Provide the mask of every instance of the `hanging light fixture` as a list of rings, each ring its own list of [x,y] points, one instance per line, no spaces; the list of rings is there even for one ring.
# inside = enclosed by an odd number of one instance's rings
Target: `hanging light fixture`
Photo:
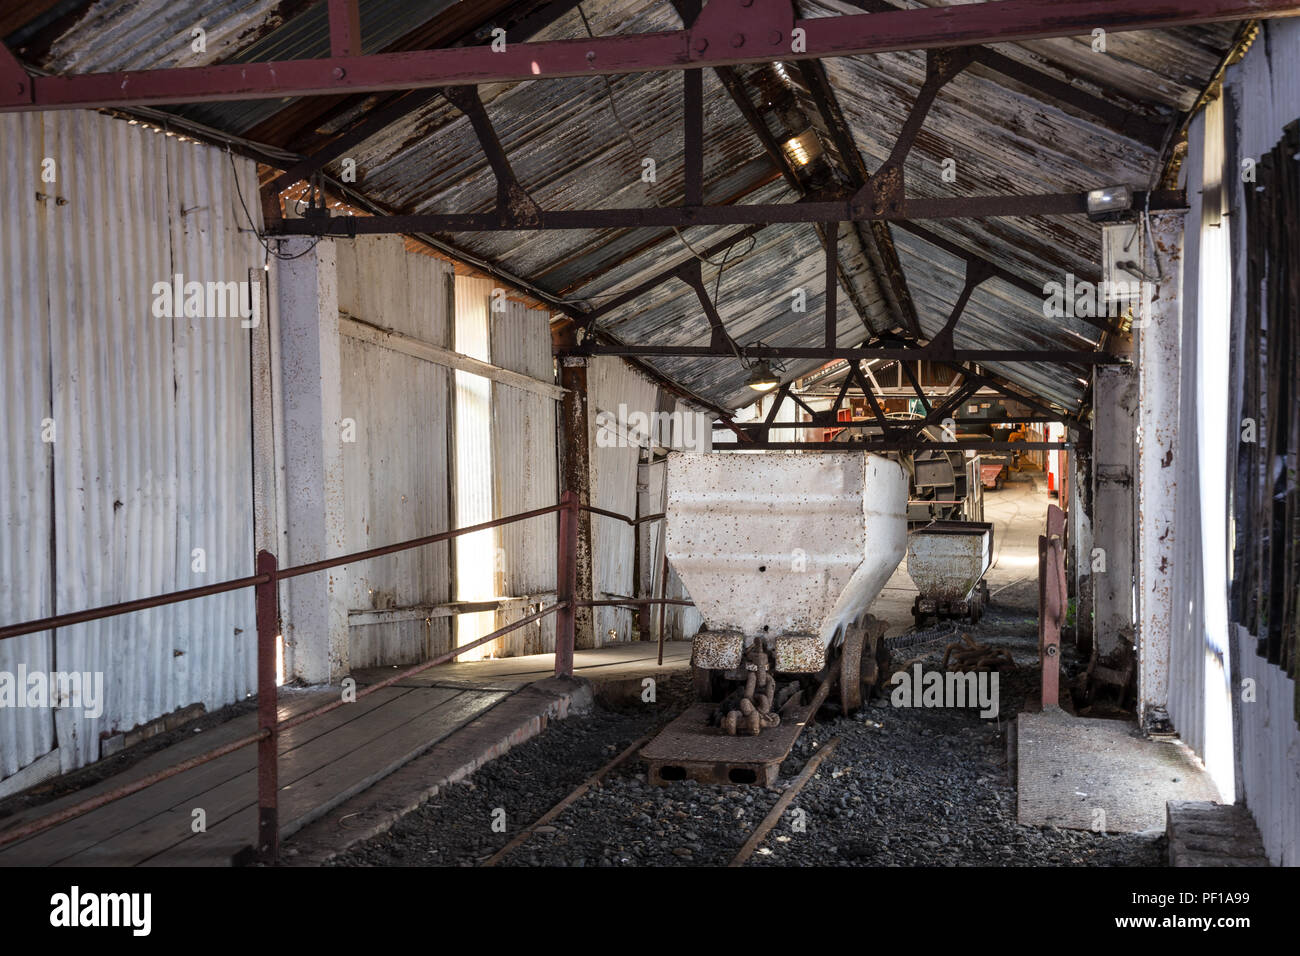
[[[750,375],[746,384],[752,389],[759,392],[768,392],[780,385],[780,381],[772,372],[767,359],[761,359],[752,366]]]

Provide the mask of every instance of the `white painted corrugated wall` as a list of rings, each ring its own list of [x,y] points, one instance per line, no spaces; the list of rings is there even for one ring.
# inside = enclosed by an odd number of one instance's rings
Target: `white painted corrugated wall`
[[[690,597],[675,569],[669,564],[666,590],[661,594],[663,570],[664,526],[663,520],[641,525],[639,531],[641,566],[639,573],[639,596],[657,598],[661,596],[671,599],[686,599]],[[665,512],[667,467],[665,458],[641,465],[639,491],[642,514],[658,514]],[[699,612],[694,606],[668,605],[664,607],[664,631],[666,640],[683,640],[692,637],[703,623]],[[642,636],[646,639],[657,639],[659,631],[659,608],[651,605],[647,631]],[[689,407],[679,401],[675,407],[684,414],[690,414]]]
[[[248,161],[91,112],[0,117],[0,147],[13,162],[5,182],[8,216],[0,229],[5,285],[5,426],[18,432],[6,449],[5,522],[0,550],[8,567],[24,566],[2,609],[6,621],[94,606],[246,575],[253,563],[248,333],[238,318],[154,318],[152,285],[181,272],[188,281],[247,281],[264,259],[233,188],[236,168],[245,198],[256,197],[255,169]],[[64,769],[97,759],[100,735],[124,730],[196,701],[215,709],[254,689],[253,594],[243,591],[60,630],[52,662],[39,637],[19,644],[32,652],[27,666],[104,673],[106,709],[96,721],[68,708],[56,714]],[[5,709],[0,714],[3,776],[50,746],[49,715]],[[57,435],[52,446],[35,439],[43,406],[50,409]],[[54,158],[57,179],[43,184],[39,158]],[[206,571],[194,571],[192,551],[202,548]]]
[[[449,443],[451,373],[446,367],[391,348],[353,338],[344,332],[340,337],[343,417],[353,420],[355,441],[343,443],[346,551],[352,552],[450,528]],[[451,600],[449,544],[441,543],[348,566],[349,612],[391,610],[391,619],[376,623],[353,623],[349,628],[350,665],[354,668],[417,662],[451,647],[450,618],[414,612]],[[448,262],[407,250],[401,237],[364,237],[336,243],[340,314],[436,346],[450,349],[449,283],[453,270]]]
[[[621,404],[627,411],[653,412],[657,409],[658,387],[617,357],[597,356],[589,365],[588,386],[589,415],[592,423],[590,436],[591,502],[594,506],[632,517],[636,516],[638,467],[642,450],[621,437],[619,432],[596,422],[601,411],[617,421]],[[619,520],[592,514],[593,596],[596,600],[635,596],[634,563],[636,540],[634,528]],[[603,607],[595,608],[595,646],[632,639],[634,612],[625,608]]]
[[[1228,581],[1225,564],[1228,502],[1224,485],[1228,431],[1221,414],[1228,397],[1226,368],[1219,366],[1227,352],[1227,296],[1231,279],[1224,238],[1228,227],[1217,198],[1224,165],[1223,103],[1216,99],[1196,118],[1189,132],[1188,154],[1182,169],[1190,206],[1185,222],[1183,259],[1179,445],[1175,463],[1178,501],[1173,564],[1177,570],[1170,632],[1168,713],[1181,738],[1201,757],[1224,797],[1231,800],[1235,791],[1226,602]]]
[[[1255,638],[1234,626],[1234,660],[1238,665],[1236,689],[1244,678],[1254,680],[1255,701],[1238,700],[1236,715],[1240,778],[1237,789],[1254,816],[1270,859],[1276,865],[1300,865],[1300,733],[1295,718],[1296,683],[1280,669],[1255,653]],[[1234,107],[1238,169],[1241,157],[1258,158],[1276,145],[1285,126],[1300,117],[1300,20],[1267,20],[1261,22],[1260,33],[1242,61],[1226,71],[1224,88]],[[1239,278],[1245,275],[1244,221],[1233,222],[1233,270]],[[1233,287],[1234,324],[1239,324],[1245,308],[1245,285],[1238,281]],[[1240,177],[1234,177],[1233,209],[1240,209]],[[1229,410],[1229,422],[1237,422],[1248,413],[1238,407]]]
[[[492,420],[496,518],[555,504],[558,500],[556,399],[496,381],[492,387]],[[498,569],[498,595],[537,598],[529,606],[497,612],[497,628],[519,619],[553,598],[556,586],[557,523],[554,514],[503,526],[497,530],[501,559]],[[548,314],[507,299],[503,312],[490,312],[491,349],[493,364],[549,384],[555,382]],[[523,627],[493,643],[500,656],[548,652],[554,649],[554,617],[549,616],[534,624]]]
[[[47,260],[47,208],[35,199],[44,149],[45,116],[33,112],[0,116],[0,162],[8,173],[0,183],[0,196],[7,214],[0,226],[0,334],[5,344],[0,350],[0,450],[0,612],[8,622],[48,616],[53,610],[52,577],[53,523],[51,505],[53,446],[42,441],[42,422],[51,416]],[[8,777],[54,748],[54,723],[51,711],[17,708],[0,712],[0,778]],[[53,646],[48,632],[0,642],[0,671],[14,673],[19,663],[46,671],[52,666]]]

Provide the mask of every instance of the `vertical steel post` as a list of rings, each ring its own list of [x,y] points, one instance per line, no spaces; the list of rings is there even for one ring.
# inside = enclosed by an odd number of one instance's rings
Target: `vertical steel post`
[[[1063,542],[1065,523],[1063,511],[1055,505],[1049,505],[1047,519],[1047,534],[1038,538],[1039,570],[1039,642],[1041,669],[1041,702],[1044,709],[1059,706],[1060,658],[1060,636],[1067,603]]]
[[[256,573],[268,575],[268,580],[255,587],[257,635],[258,718],[260,730],[268,732],[258,743],[258,816],[257,857],[264,862],[273,863],[278,858],[279,842],[278,809],[278,709],[276,673],[278,626],[278,564],[275,555],[266,550],[260,550],[257,559]]]
[[[666,600],[666,595],[669,571],[669,565],[666,550],[666,527],[663,539],[659,595],[662,603]],[[660,667],[663,663],[663,657],[665,637],[665,619],[666,603],[659,604],[657,663]]]
[[[826,253],[824,307],[825,337],[826,348],[831,349],[836,348],[837,330],[838,254],[838,237],[840,224],[836,222],[826,223],[825,232],[825,252]]]
[[[556,614],[555,657],[555,673],[557,677],[571,677],[573,673],[573,664],[575,641],[575,605],[577,586],[578,508],[578,495],[572,490],[565,490],[561,496],[561,508],[558,514],[557,581],[557,601],[565,605]]]

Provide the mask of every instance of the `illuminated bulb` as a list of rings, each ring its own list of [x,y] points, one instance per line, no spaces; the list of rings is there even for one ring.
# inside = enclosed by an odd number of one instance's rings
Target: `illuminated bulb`
[[[767,360],[760,360],[753,367],[746,383],[751,389],[760,392],[769,392],[780,384],[778,378],[772,373]]]
[[[787,141],[784,145],[786,152],[795,163],[801,166],[809,164],[810,157],[807,151],[799,137],[794,137]]]

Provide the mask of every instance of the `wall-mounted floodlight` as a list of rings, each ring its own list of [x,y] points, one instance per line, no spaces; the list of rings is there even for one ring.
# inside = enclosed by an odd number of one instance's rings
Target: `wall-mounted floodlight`
[[[1088,191],[1086,201],[1088,218],[1094,222],[1114,218],[1117,214],[1129,211],[1132,207],[1133,201],[1132,190],[1126,185],[1118,185]]]

